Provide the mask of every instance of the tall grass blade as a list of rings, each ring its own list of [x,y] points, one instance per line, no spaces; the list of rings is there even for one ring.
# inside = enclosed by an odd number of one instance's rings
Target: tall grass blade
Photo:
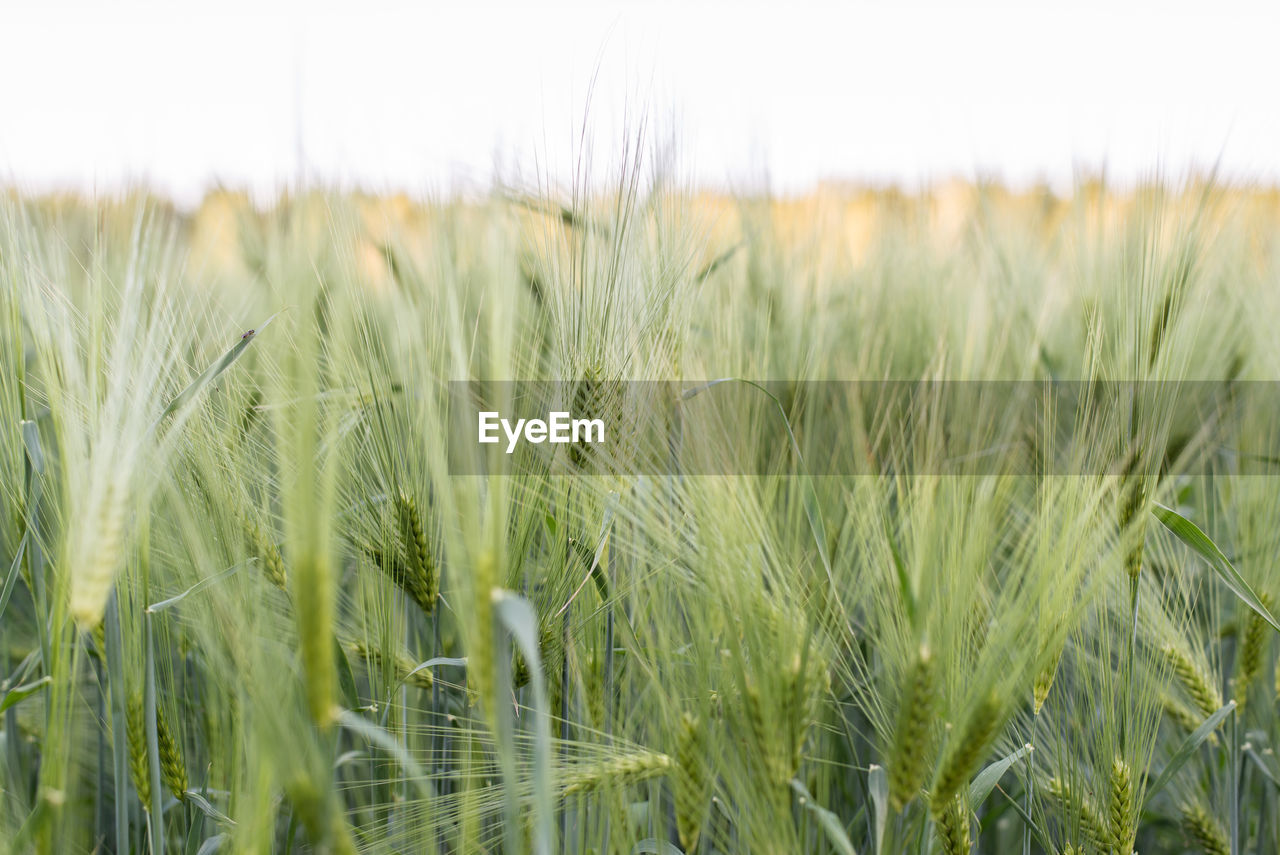
[[[45,459],[40,439],[38,426],[35,421],[25,420],[21,422],[21,430],[28,460],[34,472],[38,475],[43,475],[45,471]]]
[[[1146,794],[1146,803],[1150,803],[1154,796],[1160,792],[1193,755],[1196,751],[1236,708],[1236,702],[1232,699],[1207,719],[1181,743],[1178,749],[1165,765],[1161,773],[1148,788]]]
[[[334,655],[339,691],[347,707],[353,709],[360,705],[354,677],[346,652],[338,638],[334,636],[333,641]]]
[[[190,402],[212,383],[236,361],[251,344],[284,310],[272,315],[251,333],[247,333],[232,347],[170,401],[150,429],[154,434],[167,418],[177,412]]]
[[[148,824],[153,855],[161,855],[165,850],[164,839],[163,790],[157,718],[157,698],[153,616],[144,612],[145,648],[144,711],[147,751],[150,774],[150,809],[148,815]]]
[[[196,806],[205,816],[229,827],[234,827],[238,824],[229,817],[216,809],[205,797],[195,790],[188,790],[185,794],[185,798],[192,804]]]
[[[970,786],[969,799],[970,809],[975,811],[982,805],[1003,776],[1017,761],[1031,753],[1034,749],[1028,744],[1003,758],[990,764],[976,775]]]
[[[889,792],[887,776],[883,767],[873,764],[868,770],[868,788],[873,804],[875,820],[875,827],[874,852],[878,855],[882,852],[889,811]]]
[[[25,552],[28,537],[25,533],[19,544],[4,581],[3,587],[0,591],[0,619],[2,619],[8,604],[19,573],[19,569]]]
[[[826,834],[834,849],[842,855],[856,855],[856,852],[840,819],[835,813],[820,805],[814,800],[803,783],[796,779],[791,779],[790,784],[791,789],[797,794],[800,805],[814,815]]]
[[[516,642],[528,666],[534,698],[534,769],[533,773],[534,793],[534,851],[540,855],[549,855],[552,851],[552,826],[553,806],[551,798],[551,741],[548,703],[543,679],[538,638],[538,623],[536,613],[526,599],[501,591],[495,598],[495,612],[500,622]]]
[[[128,852],[129,809],[128,802],[128,741],[126,719],[126,692],[123,673],[123,648],[119,616],[118,593],[112,591],[104,617],[104,635],[109,697],[111,706],[113,792],[114,796],[116,847],[118,852]]]
[[[192,594],[202,590],[230,576],[239,570],[243,564],[237,564],[219,573],[201,580],[176,596],[164,600],[148,606],[146,612],[153,614],[166,610],[180,603]]]
[[[9,709],[23,700],[36,694],[52,681],[53,677],[46,675],[37,680],[11,689],[0,696],[0,714]]]
[[[1279,632],[1280,625],[1241,575],[1217,546],[1200,528],[1177,512],[1163,505],[1153,502],[1152,512],[1160,522],[1185,544],[1202,557],[1234,594]]]
[[[210,837],[203,841],[195,855],[214,855],[221,850],[224,843],[227,842],[227,835],[223,832]]]
[[[426,770],[415,760],[402,743],[397,740],[385,730],[352,710],[341,710],[336,717],[340,725],[390,753],[398,761],[412,783],[424,799],[433,799],[434,795]]]

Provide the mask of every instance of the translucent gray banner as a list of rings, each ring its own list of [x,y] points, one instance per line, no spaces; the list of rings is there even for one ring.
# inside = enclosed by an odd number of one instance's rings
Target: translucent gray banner
[[[1280,473],[1280,382],[1266,381],[767,381],[721,380],[705,382],[568,380],[564,381],[477,381],[448,383],[450,472],[459,475],[494,473],[705,475],[752,474],[870,475],[875,474],[1143,474],[1220,471],[1248,474]]]

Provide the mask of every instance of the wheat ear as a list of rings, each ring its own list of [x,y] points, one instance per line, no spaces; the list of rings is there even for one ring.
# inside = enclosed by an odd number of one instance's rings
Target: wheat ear
[[[895,811],[901,811],[915,796],[923,785],[935,703],[934,660],[928,647],[922,646],[909,669],[901,692],[893,745],[887,766],[891,802]]]
[[[597,792],[609,786],[624,787],[667,773],[675,764],[669,756],[658,752],[643,750],[611,758],[598,763],[576,769],[565,778],[562,791],[564,796]]]
[[[706,814],[710,796],[711,784],[710,771],[706,753],[705,727],[698,717],[686,712],[682,716],[677,737],[676,770],[674,783],[677,832],[684,852],[691,852],[695,849]]]
[[[407,558],[404,572],[397,581],[402,587],[427,614],[432,613],[439,590],[439,576],[428,544],[422,519],[414,498],[402,491],[397,496],[397,511],[404,548]]]
[[[1080,823],[1080,829],[1093,847],[1104,852],[1112,847],[1112,834],[1108,825],[1092,801],[1077,793],[1068,781],[1054,777],[1047,782],[1046,789],[1061,805],[1067,814],[1077,813]]]
[[[1272,629],[1261,615],[1251,610],[1248,617],[1240,650],[1235,688],[1235,699],[1238,706],[1243,707],[1250,688],[1261,672],[1267,655]],[[1272,601],[1269,595],[1262,593],[1258,597],[1269,612]]]
[[[991,694],[974,707],[961,730],[954,734],[934,787],[933,798],[946,802],[966,784],[984,757],[1003,723],[1002,716],[1003,709],[997,696]]]
[[[970,825],[968,808],[961,794],[955,794],[935,815],[935,822],[944,855],[968,855],[970,848]]]
[[[177,799],[184,801],[188,787],[188,781],[185,763],[180,747],[171,730],[161,709],[157,705],[156,714],[157,734],[161,775],[164,784]]]
[[[1167,643],[1160,649],[1169,663],[1175,676],[1182,685],[1203,715],[1207,717],[1217,711],[1223,704],[1221,695],[1206,672],[1180,647],[1171,643]]]
[[[251,546],[261,563],[261,568],[264,575],[271,584],[282,590],[287,588],[287,574],[281,552],[273,540],[267,537],[260,526],[254,522],[246,515],[244,519],[244,527]]]
[[[433,685],[433,674],[427,667],[417,671],[417,664],[409,657],[402,655],[397,655],[393,657],[386,657],[377,649],[373,648],[361,641],[354,641],[349,648],[359,657],[374,666],[381,666],[385,659],[390,658],[394,667],[395,678],[407,685],[422,689],[431,689]]]
[[[126,729],[128,745],[130,771],[139,800],[144,810],[150,810],[150,771],[147,750],[143,696],[140,691],[129,693],[126,705]]]
[[[1116,758],[1113,762],[1110,775],[1110,788],[1109,817],[1111,835],[1115,851],[1120,855],[1127,855],[1131,854],[1136,834],[1134,794],[1130,767],[1120,758]]]
[[[1179,806],[1182,828],[1187,837],[1207,855],[1229,855],[1230,849],[1226,833],[1219,822],[1199,803],[1185,803]]]

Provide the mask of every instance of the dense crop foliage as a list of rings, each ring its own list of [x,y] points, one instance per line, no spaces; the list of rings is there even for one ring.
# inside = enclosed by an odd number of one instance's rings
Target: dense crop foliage
[[[1086,184],[1069,199],[956,186],[922,196],[826,191],[802,202],[696,197],[626,166],[613,190],[424,204],[341,195],[300,195],[262,212],[225,194],[184,215],[142,197],[101,203],[4,199],[0,219],[0,847],[19,852],[970,852],[1274,852],[1280,849],[1280,721],[1271,604],[1280,602],[1280,484],[1267,394],[1233,392],[1280,376],[1280,199],[1258,192],[1152,186],[1117,194]],[[581,407],[608,415],[616,380],[708,381],[784,381],[695,385],[688,409],[732,396],[757,404],[722,430],[664,448],[665,467],[590,473],[568,451],[554,468],[494,450],[484,475],[454,475],[451,380],[568,380]],[[955,474],[947,420],[915,422],[816,411],[803,381],[855,379],[1143,383],[1132,407],[1085,401],[1068,431],[1046,431],[1026,458],[997,396],[969,410],[991,453],[981,470]],[[874,474],[831,470],[837,447],[875,457]],[[1178,391],[1177,380],[1205,381],[1218,392],[1212,411]]]

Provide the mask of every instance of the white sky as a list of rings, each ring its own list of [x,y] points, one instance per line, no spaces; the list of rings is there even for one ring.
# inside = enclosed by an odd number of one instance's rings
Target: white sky
[[[479,3],[325,5],[222,2],[196,5],[134,2],[107,6],[59,2],[12,9],[0,0],[0,181],[31,190],[71,187],[99,193],[142,180],[188,204],[214,182],[253,189],[261,199],[298,177],[419,193],[483,188],[496,171],[566,175],[594,76],[591,111],[599,160],[613,151],[624,114],[647,114],[654,135],[674,141],[681,172],[701,184],[740,186],[767,178],[779,192],[798,192],[825,178],[902,182],[982,175],[1022,183],[1045,178],[1064,188],[1078,170],[1106,164],[1109,175],[1125,181],[1160,168],[1173,175],[1220,160],[1224,174],[1242,180],[1280,181],[1280,4],[1205,3],[1211,14],[1172,4],[986,4],[962,10],[943,3],[805,4],[619,3],[528,5]]]

